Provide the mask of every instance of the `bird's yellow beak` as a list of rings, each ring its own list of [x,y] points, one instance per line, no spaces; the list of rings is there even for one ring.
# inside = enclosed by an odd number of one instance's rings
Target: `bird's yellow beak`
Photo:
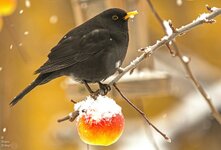
[[[136,11],[127,12],[127,14],[124,18],[124,20],[128,20],[130,18],[134,18],[134,16],[138,14],[138,13],[137,9]]]

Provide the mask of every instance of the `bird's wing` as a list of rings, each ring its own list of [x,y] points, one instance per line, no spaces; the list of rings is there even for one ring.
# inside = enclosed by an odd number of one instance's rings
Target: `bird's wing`
[[[48,61],[37,70],[36,69],[35,73],[46,73],[56,71],[71,66],[75,64],[86,60],[91,57],[95,54],[105,49],[106,45],[110,43],[112,39],[111,40],[110,32],[106,29],[95,29],[90,32],[84,35],[79,39],[77,39],[70,35],[62,39],[58,44],[58,45],[53,48],[48,56]]]

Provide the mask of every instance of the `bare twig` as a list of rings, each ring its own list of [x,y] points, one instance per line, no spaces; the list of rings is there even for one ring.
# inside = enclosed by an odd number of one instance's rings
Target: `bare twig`
[[[164,26],[162,18],[161,18],[155,9],[151,1],[150,0],[146,0],[152,12],[160,24],[164,29],[165,30],[166,30],[165,26]]]
[[[154,129],[160,134],[165,138],[163,139],[165,139],[169,142],[171,142],[171,140],[167,135],[162,132],[155,126],[150,122],[143,111],[142,111],[129,100],[120,90],[117,86],[116,83],[114,84],[113,85],[118,92],[122,97],[123,98],[129,103],[127,104],[129,104],[140,114],[151,127],[153,127],[153,129]]]
[[[154,8],[154,7],[150,0],[147,0],[148,5],[149,5],[152,12],[160,24],[164,29],[165,30],[166,30],[165,25],[164,27],[163,21],[157,12]],[[171,48],[168,43],[166,45],[172,55],[175,55],[172,49]]]
[[[190,58],[187,58],[189,57],[183,55],[175,42],[176,41],[172,41],[172,45],[174,50],[175,50],[176,55],[174,56],[177,56],[181,62],[188,75],[190,80],[192,80],[193,83],[197,89],[203,97],[209,106],[210,109],[214,118],[221,124],[221,116],[217,110],[216,109],[212,102],[212,100],[203,87],[193,74],[189,64],[190,62]],[[191,27],[204,23],[212,23],[214,22],[213,18],[220,14],[220,9],[216,8],[212,8],[207,5],[206,6],[207,10],[211,13],[209,14],[203,14],[205,18],[203,20],[203,17],[201,18],[196,19],[195,24],[190,24],[186,27]],[[152,3],[151,0],[146,0],[153,13],[160,24],[164,30],[165,34],[166,33],[166,29],[167,30],[163,23],[163,20],[157,12]],[[170,45],[167,45],[167,46],[170,50],[171,52],[171,48]],[[179,29],[175,30],[178,31]],[[174,30],[173,31],[174,33]]]
[[[68,120],[71,122],[73,122],[79,114],[79,111],[75,111],[70,113],[68,114],[70,115],[68,115],[63,118],[57,120],[58,122],[62,122]]]
[[[190,61],[188,61],[188,59],[191,60],[187,57],[182,55],[176,44],[173,45],[175,52],[176,50],[177,56],[180,60],[182,63],[184,68],[185,68],[187,74],[188,74],[190,81],[191,79],[193,83],[197,89],[203,97],[207,103],[212,113],[212,115],[219,123],[220,125],[221,123],[221,117],[219,113],[213,104],[212,101],[211,97],[209,96],[203,87],[193,74],[191,70],[190,65],[189,66]],[[186,60],[184,59],[187,58]]]
[[[149,127],[145,129],[146,135],[147,135],[155,150],[160,150],[160,148],[153,134],[154,134],[152,129],[150,125]],[[140,105],[140,110],[144,111],[144,102],[143,101],[139,101],[137,102],[142,105]],[[146,123],[146,120],[144,120],[144,123]]]
[[[71,102],[74,104],[78,103],[72,99],[71,98]]]

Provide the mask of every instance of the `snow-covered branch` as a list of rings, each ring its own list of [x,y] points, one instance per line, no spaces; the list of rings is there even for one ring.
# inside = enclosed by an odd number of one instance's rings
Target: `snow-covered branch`
[[[129,65],[124,68],[121,68],[122,71],[108,83],[112,86],[115,83],[124,75],[132,69],[136,68],[139,63],[143,61],[146,57],[150,57],[154,52],[154,51],[158,49],[164,45],[175,39],[176,37],[184,35],[184,34],[198,26],[205,23],[211,23],[215,21],[212,19],[219,15],[221,15],[221,8],[217,8],[213,7],[215,8],[211,8],[212,11],[208,13],[204,13],[201,15],[196,19],[190,23],[183,26],[179,28],[175,29],[175,30],[171,35],[167,35],[165,36],[159,40],[153,45],[143,48],[142,48],[138,50],[144,52],[138,57],[132,61]]]

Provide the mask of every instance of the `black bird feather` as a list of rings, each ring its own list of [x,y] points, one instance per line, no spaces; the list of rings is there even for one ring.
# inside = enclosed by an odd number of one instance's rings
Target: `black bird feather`
[[[128,19],[124,19],[127,14],[124,10],[116,8],[112,8],[114,9],[109,9],[101,13],[77,27],[73,29],[64,36],[54,48],[52,48],[47,61],[39,69],[35,71],[35,74],[39,74],[37,78],[17,96],[14,98],[10,104],[12,106],[14,105],[28,93],[37,86],[48,82],[55,78],[65,75],[66,76],[73,76],[77,81],[89,83],[99,83],[103,80],[114,74],[119,66],[121,65],[125,57],[127,50],[129,38],[128,33]]]

